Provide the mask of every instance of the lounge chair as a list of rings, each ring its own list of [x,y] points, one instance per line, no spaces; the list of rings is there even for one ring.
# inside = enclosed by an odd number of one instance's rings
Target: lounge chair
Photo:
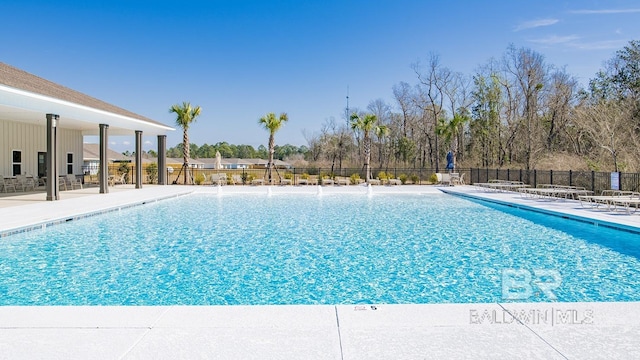
[[[338,178],[336,182],[338,186],[339,185],[350,185],[351,181],[350,182],[350,178]]]
[[[265,182],[263,178],[256,178],[251,181],[251,185],[264,185],[264,181]]]
[[[620,208],[624,210],[628,214],[632,213],[631,212],[632,207],[634,214],[640,207],[640,193],[635,192],[631,192],[631,194],[614,199],[609,200],[608,202],[611,210],[616,211]]]
[[[577,197],[580,202],[582,207],[587,208],[597,209],[602,205],[606,206],[607,210],[611,210],[612,206],[614,206],[613,201],[620,199],[631,199],[634,192],[628,191],[610,190],[606,189],[601,192],[601,195],[581,195]]]
[[[447,173],[436,173],[437,180],[437,184],[444,185],[442,184],[451,185],[451,175]]]
[[[323,186],[326,185],[334,185],[335,183],[333,179],[327,178],[323,178],[322,180],[322,184]]]
[[[216,174],[212,174],[210,178],[211,178],[211,181],[212,185],[226,185],[227,183],[227,177],[226,173],[220,173]]]
[[[547,184],[542,184],[535,188],[522,188],[518,189],[522,196],[523,197],[554,200],[561,199],[577,199],[581,196],[593,194],[593,192],[582,187]]]
[[[0,190],[2,190],[6,193],[10,188],[14,191],[12,192],[16,192],[16,187],[12,179],[8,178],[3,177],[5,176],[0,175]]]
[[[401,180],[397,179],[388,179],[388,185],[400,185],[402,184]]]

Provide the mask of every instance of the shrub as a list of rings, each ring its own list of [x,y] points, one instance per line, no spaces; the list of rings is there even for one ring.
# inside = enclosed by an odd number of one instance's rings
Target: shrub
[[[389,174],[387,174],[383,171],[382,171],[378,173],[378,179],[382,181],[387,180],[389,178]]]
[[[353,185],[359,184],[360,177],[358,173],[353,173],[350,177],[350,183]]]
[[[286,179],[292,180],[293,178],[293,174],[289,172],[285,173],[283,177]]]
[[[403,185],[407,182],[408,178],[409,177],[405,174],[403,173],[398,176],[398,177],[401,182]]]
[[[438,182],[438,178],[436,174],[435,173],[430,176],[429,181],[430,183],[434,184]]]
[[[301,173],[301,178],[307,180],[310,178],[309,174],[307,173],[303,173],[302,175]]]
[[[411,182],[414,184],[418,184],[420,183],[420,179],[418,175],[414,174],[413,173],[410,177]]]
[[[195,178],[194,180],[196,184],[196,185],[200,185],[205,181],[205,177],[202,173],[198,173]]]
[[[130,181],[129,172],[130,170],[129,163],[125,162],[121,162],[118,168],[118,172],[121,174],[125,174],[124,175],[125,182],[129,183]]]
[[[150,184],[156,183],[158,174],[158,168],[157,163],[152,163],[147,166],[146,170]]]

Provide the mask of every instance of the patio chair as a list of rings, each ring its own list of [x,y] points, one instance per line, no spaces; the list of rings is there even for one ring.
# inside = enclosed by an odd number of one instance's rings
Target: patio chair
[[[72,174],[67,174],[66,177],[66,181],[69,186],[71,189],[72,190],[75,188],[83,189],[82,181]]]
[[[126,184],[125,173],[121,173],[123,174],[115,175],[110,175],[108,179],[108,182],[109,186],[114,186],[117,184]]]
[[[58,186],[60,191],[64,188],[65,191],[68,190],[67,181],[66,182],[66,177],[60,176],[58,178]]]
[[[451,184],[454,185],[464,185],[464,172],[457,177],[451,177]]]
[[[27,176],[23,175],[17,175],[16,178],[14,185],[16,188],[19,187],[21,191],[25,192],[29,190],[33,191],[35,190],[35,186],[33,180],[33,178],[27,178]]]
[[[15,191],[16,193],[16,189],[13,179],[7,178],[3,177],[5,176],[0,175],[0,189],[4,191],[5,193],[9,190],[7,189],[12,189],[14,193]]]

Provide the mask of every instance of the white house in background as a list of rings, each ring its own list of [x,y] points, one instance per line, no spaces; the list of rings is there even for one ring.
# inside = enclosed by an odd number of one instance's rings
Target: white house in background
[[[184,159],[182,158],[167,158],[167,166],[168,166],[172,167],[175,171],[179,171],[182,167],[184,163]],[[189,164],[189,168],[194,169],[203,169],[204,167],[204,163],[203,163],[198,159],[191,159],[191,158],[188,160]]]
[[[222,169],[267,169],[268,161],[264,159],[252,159],[230,158],[222,158],[220,162]],[[204,169],[216,169],[216,158],[200,158],[196,160],[204,164]],[[292,165],[283,161],[279,160],[274,160],[274,164],[277,168],[284,169],[291,169]]]
[[[245,159],[235,158],[221,158],[221,163],[224,169],[247,169],[251,168],[252,163],[249,161]]]
[[[268,160],[264,159],[249,159],[245,161],[251,162],[250,163],[252,168],[264,168],[266,169],[268,165]],[[285,169],[291,169],[292,165],[288,163],[278,159],[274,159],[274,165],[276,168]]]
[[[136,135],[136,149],[141,148],[143,136],[158,136],[158,153],[162,154],[161,161],[165,161],[166,133],[175,129],[166,125],[49,81],[6,64],[0,62],[0,175],[11,177],[20,174],[31,174],[43,177],[50,174],[54,177],[69,174],[83,174],[83,137],[99,135],[101,152],[105,153],[105,159],[100,159],[101,165],[107,167],[107,147],[108,135]],[[55,200],[59,198],[57,181],[47,182],[47,200]],[[107,183],[107,171],[99,175],[100,193],[108,192]],[[166,184],[166,179],[159,179],[161,184]],[[136,183],[136,187],[142,186]]]
[[[99,165],[99,151],[100,149],[99,144],[93,144],[85,143],[83,146],[83,161],[82,170],[84,174],[91,175],[95,175],[98,173]],[[111,149],[107,149],[107,158],[110,163],[117,162],[132,162],[134,158],[128,157]],[[143,162],[145,160],[143,157]]]

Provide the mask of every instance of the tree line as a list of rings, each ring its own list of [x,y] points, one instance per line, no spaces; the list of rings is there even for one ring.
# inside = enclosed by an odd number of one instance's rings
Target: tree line
[[[584,88],[567,70],[546,63],[543,55],[530,49],[509,46],[501,57],[488,60],[471,76],[452,71],[441,63],[437,55],[431,55],[427,62],[411,65],[416,77],[415,83],[400,82],[393,87],[394,102],[390,104],[380,99],[371,101],[366,109],[345,112],[343,120],[327,119],[319,132],[305,135],[308,145],[305,158],[315,166],[336,168],[362,166],[370,155],[372,166],[379,168],[398,167],[444,169],[444,157],[450,151],[455,153],[457,167],[545,168],[606,171],[637,171],[640,167],[640,43],[634,40],[614,55]],[[385,131],[363,132],[351,120],[368,118]]]
[[[223,158],[239,158],[248,159],[252,158],[269,159],[269,152],[267,147],[260,145],[257,149],[250,145],[236,145],[225,142],[219,142],[212,145],[207,144],[199,145],[190,142],[190,156],[193,158],[215,158],[218,151]],[[300,156],[304,157],[308,150],[306,146],[297,146],[289,144],[283,145],[274,145],[274,159],[284,160]],[[182,158],[184,146],[181,142],[174,147],[167,149],[167,157],[176,158]]]

